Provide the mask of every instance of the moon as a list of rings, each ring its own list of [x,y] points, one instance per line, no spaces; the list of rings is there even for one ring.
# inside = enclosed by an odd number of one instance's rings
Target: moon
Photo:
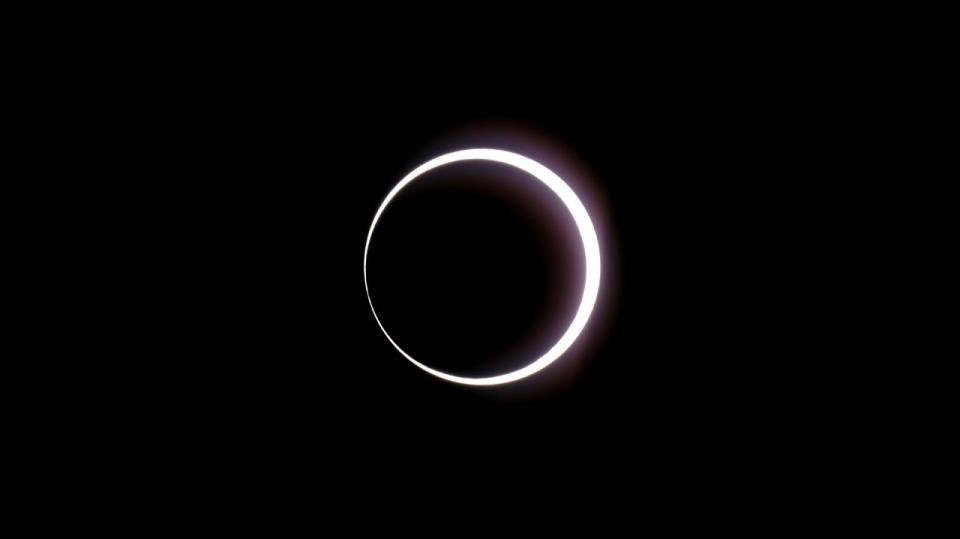
[[[410,172],[392,188],[379,207],[369,228],[364,251],[364,281],[367,298],[377,324],[390,343],[409,361],[427,373],[449,382],[473,386],[492,386],[510,383],[526,378],[544,369],[561,357],[581,334],[594,308],[599,292],[601,273],[601,261],[599,243],[595,228],[585,207],[572,189],[557,174],[538,162],[519,154],[497,149],[474,148],[444,154],[427,161]],[[570,213],[578,229],[585,256],[585,277],[580,304],[572,321],[563,334],[546,353],[518,369],[504,374],[486,377],[466,377],[453,375],[430,367],[418,361],[403,350],[388,333],[378,317],[371,298],[367,275],[367,260],[371,239],[383,212],[402,189],[424,174],[434,169],[454,163],[473,160],[493,161],[514,167],[527,173],[540,181],[556,194]]]

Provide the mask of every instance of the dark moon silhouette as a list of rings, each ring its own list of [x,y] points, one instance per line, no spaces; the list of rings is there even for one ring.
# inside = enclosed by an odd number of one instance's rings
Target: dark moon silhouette
[[[527,365],[545,353],[564,332],[575,315],[583,291],[584,251],[574,220],[557,195],[535,177],[508,165],[487,161],[467,161],[445,165],[422,175],[399,192],[383,212],[370,241],[367,264],[367,278],[371,301],[385,330],[403,350],[425,365],[457,376],[484,377],[506,373]]]

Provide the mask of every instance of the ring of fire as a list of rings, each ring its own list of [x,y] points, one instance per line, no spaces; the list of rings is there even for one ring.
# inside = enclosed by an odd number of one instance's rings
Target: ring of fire
[[[540,163],[519,154],[497,149],[467,149],[442,155],[428,161],[407,174],[387,195],[374,216],[367,237],[364,252],[364,283],[369,304],[378,325],[390,343],[408,360],[421,369],[437,377],[450,382],[475,386],[489,386],[510,383],[530,376],[544,369],[562,356],[578,337],[584,328],[594,308],[599,291],[601,270],[600,248],[595,228],[583,204],[570,187],[555,173]],[[550,349],[541,356],[520,369],[494,376],[473,378],[453,375],[432,368],[418,361],[405,352],[388,333],[381,322],[373,305],[367,280],[367,257],[373,233],[382,214],[389,204],[404,187],[427,172],[448,164],[471,160],[487,160],[509,165],[525,172],[539,180],[558,196],[573,218],[583,244],[585,256],[585,278],[580,304],[572,321],[564,333]]]

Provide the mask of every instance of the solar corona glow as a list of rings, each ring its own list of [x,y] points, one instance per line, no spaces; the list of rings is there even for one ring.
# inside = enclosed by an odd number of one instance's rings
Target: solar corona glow
[[[407,359],[421,369],[437,377],[450,382],[475,386],[489,386],[510,383],[530,376],[544,369],[558,359],[576,340],[584,328],[593,310],[599,291],[601,268],[599,243],[594,226],[584,206],[572,189],[555,173],[540,163],[519,154],[497,149],[467,149],[442,155],[425,162],[405,176],[387,195],[377,211],[370,226],[364,252],[364,279],[367,297],[377,323],[390,343]],[[539,180],[558,196],[570,213],[578,229],[585,253],[585,280],[580,304],[572,321],[558,341],[545,353],[521,368],[508,373],[487,377],[462,377],[436,370],[418,361],[405,352],[387,332],[376,313],[367,281],[367,257],[373,233],[383,212],[402,189],[422,175],[436,168],[454,163],[473,160],[481,160],[497,162],[517,168]]]

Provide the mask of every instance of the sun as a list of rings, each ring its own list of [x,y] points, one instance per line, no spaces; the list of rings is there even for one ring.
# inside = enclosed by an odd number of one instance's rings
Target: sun
[[[382,202],[373,219],[367,237],[364,252],[364,280],[368,301],[378,325],[391,344],[412,363],[421,369],[439,378],[450,382],[474,386],[491,386],[511,383],[528,377],[544,369],[562,356],[583,331],[594,308],[598,295],[601,276],[601,261],[599,243],[595,228],[585,207],[572,189],[555,173],[545,166],[527,157],[504,150],[476,148],[451,152],[429,160],[413,170],[394,186]],[[493,161],[514,167],[529,174],[547,186],[562,202],[570,213],[576,225],[584,248],[585,260],[585,277],[580,304],[572,321],[564,333],[548,351],[519,369],[503,374],[487,377],[462,377],[439,371],[421,363],[404,351],[389,335],[378,317],[371,298],[367,278],[367,256],[374,231],[383,212],[402,189],[424,174],[436,168],[454,163],[473,160]]]

